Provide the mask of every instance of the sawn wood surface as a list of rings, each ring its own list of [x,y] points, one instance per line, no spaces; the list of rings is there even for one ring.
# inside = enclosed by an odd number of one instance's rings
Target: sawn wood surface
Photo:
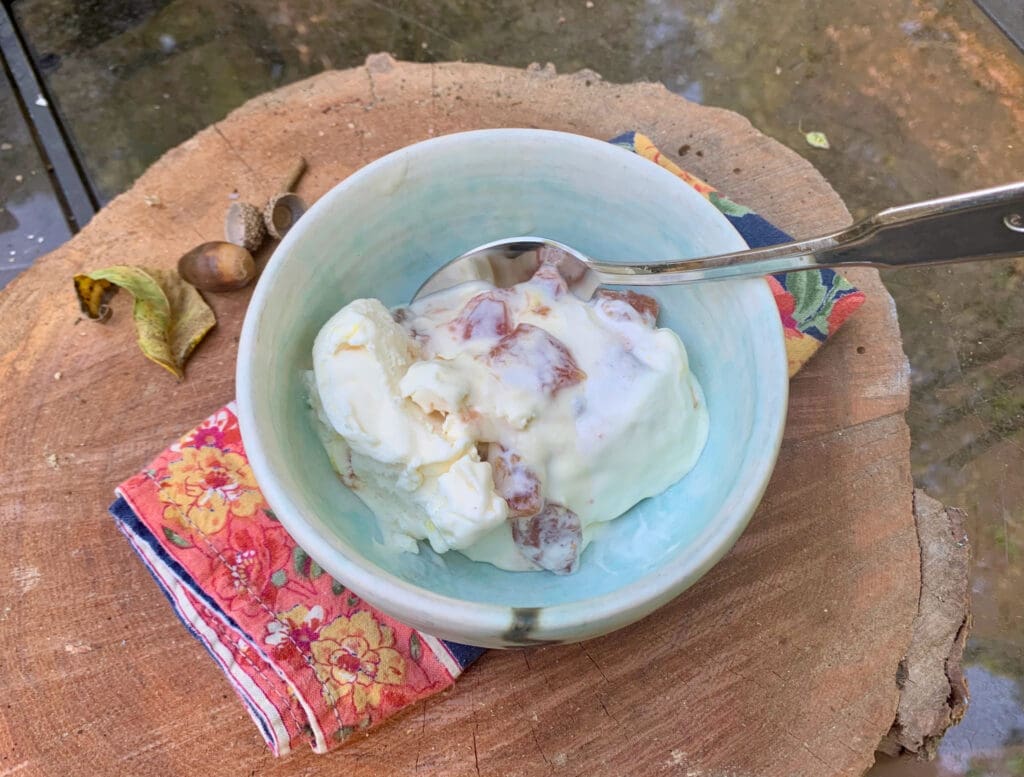
[[[647,134],[686,167],[798,237],[844,226],[850,218],[840,199],[809,163],[728,111],[690,104],[657,84],[609,85],[590,71],[557,77],[551,67],[520,70],[465,64],[413,65],[374,54],[363,68],[326,73],[257,98],[167,154],[74,239],[40,261],[0,295],[0,774],[20,777],[98,775],[612,775],[791,776],[859,775],[867,768],[898,707],[897,667],[908,646],[920,591],[919,553],[913,514],[906,409],[910,382],[892,302],[873,270],[851,272],[869,301],[793,381],[789,415],[780,463],[753,522],[727,558],[672,604],[628,629],[587,643],[485,654],[449,692],[417,705],[382,727],[324,757],[303,752],[275,761],[219,670],[178,621],[106,511],[117,485],[188,428],[233,397],[235,352],[249,291],[209,296],[219,321],[195,354],[180,385],[136,350],[128,294],[117,296],[113,321],[102,327],[80,319],[70,280],[75,273],[121,262],[173,267],[178,256],[200,242],[218,238],[231,191],[250,202],[265,202],[299,153],[310,161],[299,191],[310,201],[381,154],[433,135],[481,127],[535,126],[609,138],[632,128]]]

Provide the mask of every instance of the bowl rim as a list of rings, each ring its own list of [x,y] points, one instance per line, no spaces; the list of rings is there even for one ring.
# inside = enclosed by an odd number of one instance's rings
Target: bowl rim
[[[456,640],[473,642],[467,635],[478,635],[478,644],[494,645],[499,638],[512,645],[516,638],[507,637],[524,610],[535,610],[530,632],[520,644],[563,641],[561,637],[545,639],[545,635],[570,634],[569,640],[597,636],[644,616],[689,588],[730,550],[755,512],[775,466],[784,431],[788,401],[788,368],[781,319],[777,319],[774,355],[765,354],[756,378],[777,389],[765,392],[778,403],[764,409],[761,434],[753,440],[760,449],[729,496],[730,516],[709,534],[700,534],[701,542],[681,563],[655,569],[629,584],[594,597],[534,608],[471,601],[440,594],[404,580],[366,559],[341,538],[349,553],[331,545],[303,516],[303,510],[295,504],[274,473],[250,396],[260,381],[256,345],[263,315],[276,280],[283,272],[294,245],[302,238],[304,224],[311,225],[350,189],[406,163],[408,158],[465,142],[510,143],[526,138],[545,138],[551,142],[582,145],[624,155],[615,161],[630,166],[634,160],[644,174],[669,176],[696,208],[709,209],[736,239],[735,251],[748,246],[722,212],[672,172],[610,142],[578,134],[543,129],[505,128],[457,132],[420,141],[379,157],[339,182],[315,202],[301,221],[289,231],[269,258],[247,308],[239,341],[236,370],[237,417],[249,463],[264,497],[292,538],[332,576],[386,614],[410,625],[424,622],[424,614],[440,625],[432,630],[435,635],[454,634]],[[762,278],[728,282],[747,285],[752,300],[776,309],[769,285]]]

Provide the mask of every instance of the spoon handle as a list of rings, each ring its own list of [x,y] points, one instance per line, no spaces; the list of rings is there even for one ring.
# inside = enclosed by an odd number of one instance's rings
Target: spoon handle
[[[745,277],[811,269],[856,266],[893,268],[1024,256],[1024,181],[1006,185],[884,210],[839,232],[815,238],[750,250],[690,260],[623,264],[593,261],[591,267],[605,284],[664,285],[706,280]]]

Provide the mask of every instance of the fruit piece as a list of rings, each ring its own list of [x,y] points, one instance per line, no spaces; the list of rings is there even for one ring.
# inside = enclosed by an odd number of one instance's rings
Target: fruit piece
[[[519,324],[513,331],[503,337],[483,358],[501,382],[508,385],[553,396],[559,389],[580,383],[586,376],[563,343],[541,328],[528,324]]]
[[[548,503],[541,512],[531,518],[517,518],[512,521],[512,534],[517,549],[528,559],[542,568],[558,574],[570,574],[577,569],[582,541],[582,532],[579,517],[571,510],[561,505]]]
[[[645,324],[653,328],[660,311],[660,307],[658,301],[652,297],[630,290],[622,291],[607,289],[598,289],[594,295],[595,304],[601,305],[602,308],[609,317],[620,320],[628,320],[632,315],[616,302],[624,303],[638,313]]]
[[[567,281],[562,269],[572,266],[573,258],[565,252],[552,246],[543,246],[539,252],[540,265],[529,282],[545,287],[556,300],[568,291]]]
[[[488,446],[487,461],[491,464],[495,488],[498,493],[508,504],[511,518],[528,517],[536,515],[543,507],[540,482],[534,471],[525,465],[519,455],[496,443],[492,443]]]
[[[530,283],[538,284],[543,287],[556,299],[567,293],[568,289],[567,283],[555,265],[551,263],[543,263],[539,267],[531,279]]]
[[[448,326],[466,341],[476,337],[503,337],[511,331],[511,323],[509,311],[505,301],[494,292],[484,292],[473,297],[467,302],[460,313]]]
[[[544,287],[557,299],[568,291],[570,287],[582,278],[587,272],[587,266],[572,254],[555,246],[545,245],[538,250],[539,265],[530,282]]]
[[[362,481],[356,473],[353,465],[351,449],[346,444],[340,457],[333,457],[332,461],[341,481],[349,488],[355,490],[361,487]]]

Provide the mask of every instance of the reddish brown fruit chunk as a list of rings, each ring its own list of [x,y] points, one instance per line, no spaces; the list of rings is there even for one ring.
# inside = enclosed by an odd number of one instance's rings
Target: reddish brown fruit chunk
[[[594,299],[597,304],[601,304],[604,300],[624,302],[636,311],[647,326],[654,327],[660,311],[659,301],[651,297],[631,290],[623,291],[604,289],[599,289],[595,292]],[[621,306],[604,304],[603,308],[608,316],[621,320],[627,320],[629,314],[622,311]]]
[[[565,279],[560,272],[556,262],[551,260],[542,260],[541,264],[535,272],[531,279],[531,282],[542,286],[556,299],[568,292],[568,287]]]
[[[541,509],[543,505],[540,482],[534,471],[522,463],[521,457],[496,443],[490,443],[486,459],[492,466],[493,479],[497,493],[508,503],[510,517],[527,517],[536,515]]]
[[[587,378],[563,343],[541,328],[527,324],[519,324],[515,329],[500,340],[484,358],[502,383],[552,395],[562,388],[576,384]]]
[[[341,466],[337,471],[342,482],[349,488],[355,490],[361,487],[362,483],[353,466],[351,450],[346,448],[343,461],[335,462]]]
[[[540,513],[530,518],[518,518],[512,521],[512,532],[514,541],[519,551],[528,559],[542,568],[558,574],[569,574],[577,570],[582,542],[582,533],[580,519],[574,512],[563,506],[550,503]]]
[[[457,317],[448,324],[464,341],[477,337],[501,337],[508,334],[511,329],[510,314],[506,303],[493,292],[484,292],[471,298]]]

